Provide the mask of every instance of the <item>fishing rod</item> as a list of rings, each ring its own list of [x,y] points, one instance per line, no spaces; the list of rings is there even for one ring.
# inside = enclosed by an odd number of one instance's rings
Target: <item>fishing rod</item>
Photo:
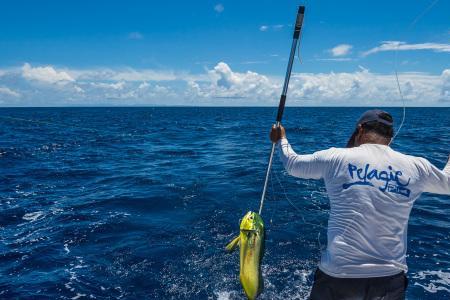
[[[305,10],[305,6],[299,6],[296,20],[291,49],[284,82],[282,93],[280,98],[276,120],[276,127],[280,126],[285,106],[286,99],[289,82],[296,50],[301,31],[302,28]],[[265,178],[263,190],[260,203],[259,211],[259,215],[261,215],[265,197],[267,190],[268,182],[274,155],[276,143],[272,143],[272,146]]]

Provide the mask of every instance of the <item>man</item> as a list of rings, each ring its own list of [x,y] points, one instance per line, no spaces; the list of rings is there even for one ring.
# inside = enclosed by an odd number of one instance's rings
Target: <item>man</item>
[[[369,110],[362,115],[346,148],[333,148],[308,155],[297,155],[290,146],[283,127],[273,127],[270,135],[272,142],[277,143],[281,149],[281,159],[286,170],[292,176],[308,179],[324,179],[330,203],[330,211],[327,236],[328,242],[315,275],[310,298],[314,300],[341,299],[404,299],[407,282],[405,274],[407,270],[406,259],[407,227],[410,212],[415,200],[424,192],[450,195],[450,161],[442,171],[431,164],[426,159],[402,154],[388,147],[393,135],[393,119],[389,113],[379,110]]]

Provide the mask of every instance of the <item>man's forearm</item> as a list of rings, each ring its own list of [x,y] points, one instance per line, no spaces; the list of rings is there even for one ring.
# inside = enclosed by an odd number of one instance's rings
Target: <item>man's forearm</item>
[[[278,143],[280,150],[280,157],[286,171],[291,175],[299,178],[308,179],[318,179],[322,178],[325,167],[323,163],[323,159],[319,158],[318,152],[311,154],[302,155],[298,155],[292,148],[286,138],[282,138]]]
[[[292,162],[296,154],[291,147],[286,137],[284,137],[278,141],[278,146],[280,149],[280,158],[286,171],[291,175],[293,170]]]

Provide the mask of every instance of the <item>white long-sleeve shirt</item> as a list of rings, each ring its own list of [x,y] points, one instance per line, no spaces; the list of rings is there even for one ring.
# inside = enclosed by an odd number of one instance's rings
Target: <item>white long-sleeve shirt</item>
[[[284,137],[279,143],[283,165],[289,174],[303,179],[324,179],[330,203],[330,212],[328,224],[327,247],[322,256],[319,268],[330,276],[345,278],[362,278],[388,276],[407,270],[406,259],[407,229],[410,212],[415,200],[424,192],[450,195],[450,160],[442,171],[425,159],[402,154],[385,145],[375,144],[366,144],[352,148],[332,148],[307,155],[297,155]]]

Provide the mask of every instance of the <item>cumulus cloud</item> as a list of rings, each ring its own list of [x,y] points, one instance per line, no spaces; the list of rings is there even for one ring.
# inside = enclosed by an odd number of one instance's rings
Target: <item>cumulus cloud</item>
[[[223,4],[219,3],[214,6],[214,10],[218,13],[222,13],[224,11],[224,7]]]
[[[297,73],[292,75],[289,91],[289,102],[293,105],[348,105],[365,106],[385,105],[389,106],[396,105],[401,105],[394,75],[379,74],[373,73],[366,69],[362,68],[352,73]],[[235,72],[225,63],[221,62],[214,69],[209,71],[210,82],[191,82],[188,87],[197,97],[206,98],[222,97],[235,98],[244,98],[247,100],[238,102],[250,105],[273,105],[277,102],[283,78],[272,78],[249,71],[244,73]],[[399,75],[400,84],[404,95],[409,104],[418,105],[432,105],[449,98],[450,90],[450,70],[444,70],[441,75],[432,75],[424,73],[403,73]]]
[[[225,62],[219,62],[215,67],[197,75],[184,72],[152,70],[139,70],[130,68],[86,69],[58,69],[52,66],[40,67],[33,67],[29,64],[19,67],[3,70],[3,74],[0,78],[0,95],[1,105],[21,105],[25,106],[58,105],[183,105],[277,105],[283,82],[283,76],[270,76],[244,69],[237,71]],[[345,105],[365,106],[401,105],[395,79],[392,74],[377,74],[361,67],[353,72],[329,73],[292,73],[288,96],[290,105],[334,105],[338,106]],[[407,104],[421,106],[444,105],[450,102],[450,69],[444,69],[440,74],[414,73],[399,73],[399,79]]]
[[[422,50],[426,50],[436,52],[450,52],[450,44],[434,43],[425,43],[409,44],[405,42],[397,41],[384,41],[380,45],[362,53],[362,56],[366,56],[380,52],[393,51],[405,51]]]
[[[119,90],[123,90],[125,86],[126,83],[122,81],[120,82],[113,83],[93,82],[91,84],[92,86],[105,89]]]
[[[183,76],[183,74],[176,74],[171,71],[165,70],[159,71],[161,70],[141,69],[141,70],[130,68],[111,69],[107,68],[97,68],[99,69],[71,70],[69,72],[76,80],[113,81],[168,81],[177,80],[178,78]]]
[[[139,84],[138,89],[145,89],[149,87],[150,86],[149,83],[145,82],[141,82],[143,83]]]
[[[207,81],[193,82],[194,81],[189,82],[189,86],[192,96],[206,98],[248,98],[252,101],[267,97],[275,96],[279,87],[279,82],[274,82],[267,77],[254,72],[248,71],[244,73],[233,72],[229,66],[223,62],[219,62],[214,68],[207,73],[209,77]]]
[[[348,55],[353,47],[352,45],[346,44],[339,44],[328,51],[335,57],[339,57]]]
[[[8,88],[9,87],[0,87],[0,95],[2,95],[2,94],[6,96],[19,97],[21,96],[20,93],[17,92]]]
[[[442,82],[441,97],[440,101],[445,102],[450,102],[450,69],[447,69],[443,71],[441,76],[442,78]]]
[[[29,63],[25,63],[22,68],[22,75],[25,79],[30,80],[53,84],[58,83],[73,82],[74,80],[69,74],[64,71],[58,71],[51,66],[39,67],[32,67]]]

